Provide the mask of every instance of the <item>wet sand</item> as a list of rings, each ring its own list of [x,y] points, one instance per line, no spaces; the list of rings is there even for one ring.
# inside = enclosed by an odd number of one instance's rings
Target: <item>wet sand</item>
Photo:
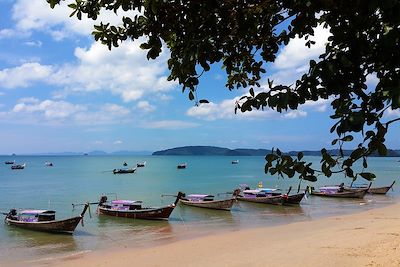
[[[146,248],[136,249],[132,247],[116,251],[112,249],[112,244],[110,244],[110,250],[85,253],[49,262],[44,261],[39,264],[64,267],[69,266],[131,266],[135,265],[144,266],[302,266],[400,266],[400,203],[390,206],[349,215],[338,216],[278,226],[243,230],[187,240],[177,241],[169,244]]]

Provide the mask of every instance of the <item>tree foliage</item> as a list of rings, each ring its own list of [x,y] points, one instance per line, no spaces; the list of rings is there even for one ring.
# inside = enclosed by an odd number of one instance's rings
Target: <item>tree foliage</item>
[[[374,177],[373,173],[353,172],[353,163],[361,159],[366,169],[367,165],[366,157],[377,150],[380,155],[386,155],[385,136],[391,124],[400,119],[385,120],[385,111],[400,108],[400,0],[372,0],[368,1],[326,0],[317,1],[305,0],[288,1],[284,0],[223,0],[209,1],[187,0],[76,0],[68,6],[73,10],[71,15],[81,19],[82,14],[95,20],[103,10],[122,11],[137,11],[136,15],[122,18],[121,25],[99,24],[93,32],[94,38],[111,48],[128,39],[135,40],[143,36],[147,39],[141,44],[141,48],[147,50],[147,59],[154,59],[159,56],[165,44],[170,51],[168,66],[170,72],[168,80],[177,80],[184,90],[188,90],[190,100],[195,99],[195,91],[202,73],[209,71],[211,65],[218,62],[223,65],[227,76],[226,87],[230,90],[242,87],[249,87],[249,95],[242,97],[235,108],[243,112],[269,107],[279,112],[296,109],[307,101],[316,101],[320,99],[330,99],[333,110],[331,117],[334,123],[331,129],[339,137],[332,141],[332,145],[338,145],[341,151],[344,143],[353,141],[353,133],[360,134],[363,140],[348,158],[340,163],[325,150],[321,150],[321,169],[315,169],[308,163],[302,160],[302,153],[295,158],[282,154],[278,149],[266,157],[265,172],[291,177],[297,173],[301,179],[315,181],[320,173],[330,177],[338,165],[345,175],[354,179],[358,176],[371,181]],[[267,75],[265,65],[275,60],[279,49],[297,36],[306,38],[308,48],[315,43],[312,39],[315,28],[319,25],[328,28],[331,34],[324,53],[320,55],[318,61],[310,60],[308,72],[297,79],[294,85],[275,85],[270,80],[267,89],[256,94],[254,88],[260,87],[260,80]],[[377,76],[378,83],[374,88],[366,88],[367,75]],[[63,0],[47,0],[52,8]]]

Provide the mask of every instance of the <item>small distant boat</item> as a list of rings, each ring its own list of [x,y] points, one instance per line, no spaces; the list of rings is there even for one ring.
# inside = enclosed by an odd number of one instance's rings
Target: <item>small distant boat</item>
[[[368,191],[369,194],[385,194],[394,186],[395,182],[394,180],[393,182],[390,186],[378,187],[370,187]],[[356,190],[364,189],[368,188],[368,184],[354,185],[353,184],[349,187],[345,186],[344,189],[349,191]]]
[[[320,191],[316,191],[315,192],[314,187],[307,187],[307,188],[310,192],[311,195],[316,196],[326,197],[343,198],[364,198],[370,188],[371,184],[370,182],[369,187],[361,189],[357,189],[347,190],[344,188],[344,184],[342,183],[341,185],[337,186],[328,186],[320,187]]]
[[[232,198],[219,200],[214,200],[214,196],[213,195],[201,194],[190,194],[186,196],[183,192],[179,200],[179,203],[181,203],[185,205],[197,207],[202,208],[214,209],[219,210],[227,210],[227,211],[231,210],[232,206],[236,200],[236,195],[241,191],[239,190],[240,191],[235,191]]]
[[[45,164],[45,166],[51,167],[54,166],[52,162],[50,162],[46,161]]]
[[[15,160],[11,161],[5,161],[5,164],[15,164]]]
[[[100,200],[98,203],[98,213],[102,215],[135,219],[165,220],[167,220],[178,202],[181,195],[179,192],[174,203],[166,206],[160,207],[142,207],[142,201],[132,200],[113,200],[108,202],[107,196],[101,196]]]
[[[25,163],[23,164],[16,164],[11,166],[11,169],[15,170],[18,169],[24,169],[26,165]]]
[[[177,169],[186,169],[187,165],[187,163],[182,163],[177,165]]]
[[[137,163],[137,165],[136,163],[137,167],[145,167],[146,165],[146,161],[145,161],[141,163]]]
[[[123,166],[127,166],[128,164],[125,162],[123,162]]]
[[[244,201],[248,202],[268,204],[277,205],[298,205],[304,197],[305,193],[301,193],[292,195],[289,194],[291,190],[290,186],[286,194],[282,194],[279,189],[264,188],[260,188],[254,189],[246,188],[243,190],[239,189],[244,194],[239,194],[236,198],[240,201]]]
[[[124,169],[115,169],[113,170],[113,174],[123,174],[134,173],[136,170],[136,168],[128,168]]]
[[[11,209],[9,213],[2,213],[6,216],[5,221],[8,225],[12,225],[14,226],[31,230],[48,232],[57,233],[67,233],[72,234],[75,229],[79,223],[83,218],[89,204],[85,204],[85,206],[81,214],[78,216],[62,220],[55,220],[55,211],[49,210],[24,210],[17,213],[16,209]]]
[[[230,163],[233,164],[239,164],[239,160],[234,160]]]

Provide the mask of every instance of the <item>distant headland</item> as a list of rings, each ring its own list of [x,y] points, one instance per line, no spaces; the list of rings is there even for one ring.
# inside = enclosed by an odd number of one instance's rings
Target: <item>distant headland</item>
[[[264,156],[272,152],[271,150],[265,149],[247,149],[243,148],[233,149],[211,146],[184,146],[153,152],[152,155],[185,155],[208,156]],[[303,152],[304,156],[320,156],[322,152],[318,151],[304,150],[296,151],[283,152],[287,154],[294,156],[299,152]],[[387,157],[400,157],[400,150],[396,150],[388,149],[387,153]],[[338,155],[340,151],[336,149],[334,150],[328,150],[331,155]],[[351,154],[352,150],[343,150],[344,156],[348,156]],[[379,156],[377,153],[370,156]]]

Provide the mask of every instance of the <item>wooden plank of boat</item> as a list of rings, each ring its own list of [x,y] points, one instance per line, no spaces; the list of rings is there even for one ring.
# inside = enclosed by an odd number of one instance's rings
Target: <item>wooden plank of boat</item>
[[[39,221],[26,221],[18,220],[18,217],[12,216],[11,212],[6,216],[5,220],[7,224],[21,228],[38,231],[48,232],[55,233],[63,233],[72,234],[79,223],[83,218],[86,211],[89,205],[90,204],[86,204],[82,212],[79,216],[61,220]]]
[[[370,187],[368,191],[368,193],[373,194],[385,194],[394,186],[395,182],[394,180],[393,182],[390,186],[380,187]],[[345,190],[350,190],[350,191],[354,190],[358,190],[367,188],[367,186],[363,186],[365,187],[345,187]]]
[[[121,174],[134,173],[136,170],[136,168],[130,168],[126,169],[115,169],[113,170],[113,174]]]
[[[167,220],[176,206],[181,196],[181,192],[179,192],[176,199],[174,203],[163,207],[155,207],[143,208],[136,203],[142,203],[137,201],[126,201],[126,206],[125,204],[126,209],[123,208],[113,207],[107,204],[107,197],[103,195],[98,203],[98,210],[99,214],[117,217],[120,217],[134,219],[160,220]]]
[[[234,198],[220,200],[204,201],[192,201],[188,199],[182,198],[178,202],[186,205],[195,207],[212,209],[221,210],[227,210],[227,211],[231,210],[232,206],[234,203],[236,199]]]
[[[337,198],[364,198],[364,197],[370,188],[371,184],[372,183],[370,183],[368,188],[363,189],[351,190],[344,190],[340,192],[339,191],[335,192],[331,192],[327,191],[326,192],[322,191],[318,192],[313,190],[313,188],[311,188],[311,192],[310,194],[314,196],[326,197]]]
[[[395,180],[390,186],[382,187],[378,187],[370,188],[368,191],[368,193],[375,194],[386,194],[393,186],[395,182]]]
[[[237,200],[242,201],[257,203],[267,204],[278,205],[295,205],[300,203],[303,198],[305,194],[306,193],[302,193],[293,195],[289,195],[289,194],[291,190],[291,186],[286,194],[282,194],[276,195],[275,193],[271,193],[271,195],[262,196],[258,196],[248,197],[240,195],[237,196]]]
[[[107,208],[99,205],[98,210],[99,214],[117,217],[120,217],[134,219],[138,219],[161,220],[167,220],[174,209],[176,205],[172,204],[167,206],[156,208],[145,208],[138,210],[125,210],[127,211]]]
[[[300,204],[300,203],[304,197],[305,193],[298,193],[300,194],[290,195],[286,197],[288,198],[284,198],[282,205],[296,205]]]
[[[269,204],[280,205],[282,201],[282,199],[281,195],[277,195],[277,196],[256,197],[252,198],[248,197],[240,196],[237,197],[237,200],[242,201],[257,203]]]

